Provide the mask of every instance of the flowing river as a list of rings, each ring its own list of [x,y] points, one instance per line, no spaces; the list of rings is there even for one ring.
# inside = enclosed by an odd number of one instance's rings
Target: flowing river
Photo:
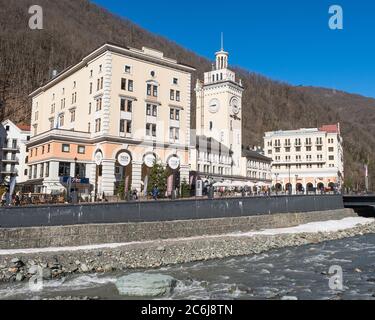
[[[279,299],[286,296],[301,299],[375,299],[375,235],[368,235],[354,238],[295,248],[287,248],[268,252],[263,254],[243,257],[173,266],[145,272],[150,273],[158,273],[172,276],[179,281],[171,296],[163,297],[164,299]],[[120,296],[114,283],[119,277],[133,272],[98,275],[80,275],[54,281],[44,282],[44,287],[41,292],[35,293],[31,292],[27,283],[16,283],[0,285],[0,299],[47,299],[59,297],[63,299],[68,297],[79,298],[87,297],[98,299],[130,299]],[[335,265],[343,269],[344,287],[343,291],[330,290],[328,270]]]

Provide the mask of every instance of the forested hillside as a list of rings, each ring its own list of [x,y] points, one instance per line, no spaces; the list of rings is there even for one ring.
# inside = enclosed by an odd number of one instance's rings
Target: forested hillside
[[[189,51],[166,39],[152,34],[129,21],[117,17],[85,0],[37,0],[44,10],[44,30],[33,31],[28,28],[28,9],[36,1],[24,0],[0,0],[0,119],[10,118],[17,122],[29,122],[31,109],[28,94],[49,78],[53,69],[62,70],[80,60],[84,55],[105,42],[114,42],[122,45],[140,48],[146,46],[163,51],[167,57],[175,58],[180,62],[194,66],[197,70],[195,78],[210,69],[211,62]],[[244,145],[262,145],[262,136],[265,131],[280,129],[295,129],[301,127],[315,127],[324,124],[341,122],[345,144],[346,178],[348,186],[364,185],[363,164],[370,161],[370,172],[375,171],[374,161],[375,151],[375,100],[356,95],[326,89],[305,87],[293,87],[241,69],[237,69],[245,87],[244,102]]]

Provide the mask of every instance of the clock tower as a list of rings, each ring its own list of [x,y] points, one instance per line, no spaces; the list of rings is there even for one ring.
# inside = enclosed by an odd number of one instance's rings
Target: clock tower
[[[204,74],[204,81],[197,80],[196,90],[197,105],[196,114],[196,132],[198,136],[210,138],[228,149],[231,158],[232,164],[230,175],[241,175],[242,141],[242,101],[243,87],[241,81],[236,81],[236,74],[232,71],[228,69],[228,61],[229,53],[225,51],[222,44],[221,50],[216,53],[216,63],[212,65],[212,70]]]

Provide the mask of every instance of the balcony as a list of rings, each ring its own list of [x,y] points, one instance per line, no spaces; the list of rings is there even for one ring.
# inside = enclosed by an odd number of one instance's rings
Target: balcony
[[[306,143],[305,141],[305,146],[307,147],[312,146],[312,142],[311,141],[307,141]]]
[[[18,152],[20,151],[20,146],[16,145],[6,145],[2,147],[3,151],[7,151]]]
[[[14,168],[12,169],[11,167],[10,169],[6,168],[2,168],[1,170],[1,174],[4,175],[17,175],[18,173],[18,169]]]
[[[17,157],[13,157],[15,158],[4,158],[0,160],[4,163],[11,163],[18,164],[19,162],[19,158]]]

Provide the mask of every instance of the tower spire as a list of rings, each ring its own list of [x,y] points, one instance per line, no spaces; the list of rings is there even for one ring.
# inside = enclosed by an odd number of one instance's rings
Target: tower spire
[[[224,51],[224,35],[222,31],[221,34],[221,51]]]

